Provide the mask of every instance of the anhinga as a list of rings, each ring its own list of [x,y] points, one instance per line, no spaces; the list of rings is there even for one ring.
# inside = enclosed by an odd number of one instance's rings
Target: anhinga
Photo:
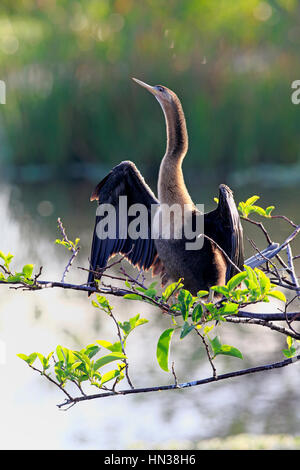
[[[123,161],[113,169],[96,187],[90,201],[97,200],[99,204],[112,204],[115,208],[118,216],[120,196],[127,196],[128,205],[139,203],[147,207],[147,212],[149,225],[147,238],[132,239],[128,234],[120,236],[117,228],[116,237],[98,238],[96,227],[103,216],[96,216],[96,223],[93,238],[90,261],[89,285],[93,284],[96,270],[101,278],[101,268],[105,267],[110,257],[120,252],[134,265],[144,270],[153,269],[153,274],[160,274],[163,286],[167,281],[176,281],[183,277],[184,287],[194,294],[201,290],[208,290],[211,285],[224,285],[230,277],[236,273],[236,269],[226,258],[217,245],[222,249],[237,267],[243,269],[243,238],[239,215],[230,189],[225,185],[219,185],[219,201],[216,209],[204,215],[204,239],[203,248],[196,250],[186,250],[186,239],[164,238],[160,232],[156,238],[152,235],[163,228],[158,226],[157,217],[151,218],[151,205],[158,205],[158,212],[163,205],[171,206],[175,204],[189,208],[191,220],[195,221],[201,215],[192,201],[185,184],[182,171],[182,162],[188,150],[188,137],[183,109],[176,94],[164,86],[151,86],[136,79],[132,79],[153,94],[162,107],[165,117],[167,133],[167,145],[165,154],[161,162],[158,181],[158,200],[155,196],[133,163],[129,161]]]

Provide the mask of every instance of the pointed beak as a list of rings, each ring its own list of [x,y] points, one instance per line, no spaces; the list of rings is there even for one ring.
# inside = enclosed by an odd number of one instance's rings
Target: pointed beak
[[[149,85],[137,79],[132,77],[133,82],[134,81],[138,84],[146,89],[151,93],[156,96],[157,92],[155,88],[155,87]]]

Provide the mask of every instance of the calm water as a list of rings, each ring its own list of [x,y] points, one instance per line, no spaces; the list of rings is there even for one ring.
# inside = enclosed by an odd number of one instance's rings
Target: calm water
[[[0,440],[2,448],[76,448],[121,449],[140,446],[147,448],[165,441],[169,447],[173,443],[244,432],[257,433],[283,433],[300,434],[298,401],[300,385],[298,364],[281,370],[182,391],[158,393],[127,397],[115,397],[77,405],[67,412],[60,411],[54,406],[64,400],[61,393],[32,372],[15,354],[37,351],[47,354],[60,343],[76,350],[98,339],[116,341],[115,331],[109,319],[94,309],[85,294],[55,289],[34,293],[10,290],[2,286],[0,300],[0,339],[5,346],[6,356],[2,354],[0,395],[1,411]],[[78,266],[86,267],[94,221],[95,205],[88,201],[93,184],[74,182],[0,186],[0,215],[1,221],[0,250],[15,253],[14,268],[30,262],[43,266],[43,279],[60,280],[69,255],[63,247],[54,245],[54,240],[60,236],[56,223],[57,216],[62,218],[70,238],[80,237],[82,249],[67,279],[71,282],[85,283],[86,275]],[[160,370],[155,359],[156,342],[161,332],[170,325],[170,320],[162,317],[159,311],[132,301],[121,301],[111,298],[121,321],[140,312],[150,323],[139,327],[128,340],[128,352],[132,378],[136,387],[172,383],[172,377]],[[230,358],[217,358],[216,365],[219,373],[282,359],[281,349],[285,347],[284,339],[258,326],[238,327],[230,323],[218,330],[223,343],[233,344],[244,353],[245,360]],[[175,336],[172,351],[178,380],[182,382],[210,376],[211,370],[204,358],[203,350],[197,339],[192,337],[182,341]],[[270,188],[247,185],[236,187],[235,194],[237,202],[255,194],[261,195],[261,205],[265,207],[272,204],[280,208],[276,213],[284,213],[299,222],[298,207],[298,188]],[[207,211],[214,207],[213,197],[217,196],[217,186],[200,184],[191,176],[187,181],[195,201],[204,203]],[[281,221],[268,222],[274,241],[282,241],[290,232],[289,226]],[[264,247],[264,241],[255,228],[244,225],[247,236],[256,239],[259,247]],[[253,254],[249,243],[245,240],[247,254]],[[294,253],[300,253],[299,241],[294,247]]]

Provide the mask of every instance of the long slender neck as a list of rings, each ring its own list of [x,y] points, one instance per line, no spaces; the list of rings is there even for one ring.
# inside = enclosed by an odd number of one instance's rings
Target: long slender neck
[[[193,204],[185,185],[182,170],[182,162],[187,152],[188,146],[188,137],[185,119],[181,104],[176,96],[172,102],[162,105],[165,117],[167,134],[167,143],[166,152],[160,166],[158,185],[158,196],[161,203],[165,203],[171,205],[176,203],[182,206],[185,204]]]

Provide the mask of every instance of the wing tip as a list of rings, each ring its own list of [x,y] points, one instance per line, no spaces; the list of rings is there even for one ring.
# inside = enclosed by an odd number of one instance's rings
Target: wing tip
[[[221,196],[222,194],[225,198],[229,196],[233,196],[233,192],[230,187],[224,184],[220,184],[219,187],[219,192]]]
[[[91,195],[90,197],[90,201],[92,202],[96,200],[97,201],[99,200],[99,196],[96,191],[96,188]]]
[[[101,189],[110,177],[112,173],[112,171],[110,171],[97,185],[93,191],[90,197],[90,201],[99,200],[100,191]]]

